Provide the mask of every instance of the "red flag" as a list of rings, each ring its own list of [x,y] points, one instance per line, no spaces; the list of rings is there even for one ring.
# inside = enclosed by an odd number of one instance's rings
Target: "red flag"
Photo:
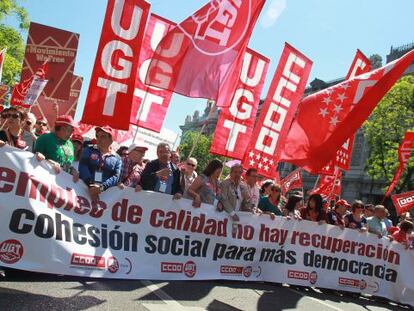
[[[404,213],[409,212],[412,207],[414,207],[414,191],[394,195],[391,197],[397,212],[397,215],[400,215]]]
[[[161,89],[149,86],[145,84],[145,80],[151,59],[160,41],[175,25],[175,23],[151,13],[146,29],[139,60],[139,64],[135,84],[135,88],[130,123],[156,132],[160,132],[165,118],[166,113],[170,103],[172,95],[171,91]]]
[[[82,118],[82,122],[100,126],[108,125],[116,129],[129,130],[130,119],[138,62],[146,23],[149,13],[150,5],[143,0],[108,0],[108,4],[105,17],[99,45]]]
[[[355,138],[355,133],[349,138],[348,138],[344,144],[337,150],[335,158],[331,161],[325,166],[317,173],[328,175],[333,175],[335,170],[335,166],[347,171],[350,167],[350,163],[351,159],[353,146]],[[358,75],[369,72],[371,69],[371,64],[369,59],[358,49],[355,56],[351,66],[345,79],[348,80]]]
[[[332,159],[340,146],[345,142],[349,135],[356,132],[367,118],[378,103],[414,60],[414,50],[397,60],[369,73],[361,75],[309,96],[302,101],[295,119],[290,129],[282,155],[281,160],[292,163],[305,169],[310,172],[317,172]]]
[[[394,176],[392,181],[386,192],[385,196],[389,196],[392,192],[396,185],[397,185],[400,178],[412,153],[414,142],[414,132],[407,131],[402,142],[399,147],[398,152],[399,162],[399,166],[395,175]]]
[[[242,70],[236,90],[233,95],[230,107],[222,108],[217,125],[215,130],[210,152],[230,158],[242,160],[252,134],[262,91],[270,60],[251,49],[247,49],[245,55]],[[220,94],[226,97],[227,99],[227,94]]]
[[[3,69],[6,53],[6,48],[5,48],[0,51],[0,83],[2,79],[2,75]]]
[[[336,167],[334,175],[321,175],[318,184],[313,190],[309,191],[309,194],[317,193],[321,195],[327,199],[328,201],[331,199],[335,199],[336,196],[341,196],[342,189],[341,185],[342,171]]]
[[[21,106],[25,108],[29,108],[30,106],[25,103],[25,99],[32,85],[33,81],[37,79],[44,80],[46,77],[47,72],[48,62],[49,59],[46,59],[42,65],[42,66],[37,69],[36,73],[29,78],[15,85],[13,89],[12,94],[10,101],[11,106]]]
[[[218,106],[229,105],[230,100],[224,103],[218,102],[220,93],[232,95],[239,77],[245,51],[253,29],[265,1],[261,0],[211,0],[194,14],[183,21],[165,36],[159,44],[150,64],[146,79],[146,83],[153,86],[173,91],[186,96],[216,100]]]
[[[302,177],[301,168],[298,168],[292,172],[286,177],[281,181],[282,194],[283,193],[287,194],[286,193],[290,190],[294,189],[303,188],[303,184]]]
[[[261,110],[260,116],[256,125],[248,147],[244,155],[243,166],[245,168],[253,167],[258,169],[258,173],[268,177],[273,178],[275,174],[279,157],[279,153],[284,143],[285,137],[294,116],[297,107],[304,92],[311,68],[312,62],[302,54],[291,46],[286,43],[276,72]]]
[[[340,147],[336,154],[334,161],[334,165],[346,171],[350,170],[350,165],[353,147],[354,142],[355,138],[355,134],[349,137],[344,144]],[[358,49],[355,56],[352,64],[346,77],[346,81],[352,78],[361,74],[368,73],[371,69],[371,63],[369,59]]]

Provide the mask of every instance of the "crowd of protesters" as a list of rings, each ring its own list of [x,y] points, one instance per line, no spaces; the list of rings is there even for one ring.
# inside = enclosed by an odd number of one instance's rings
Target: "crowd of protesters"
[[[49,130],[47,122],[44,118],[38,118],[15,106],[1,111],[0,147],[7,145],[20,149],[33,152],[38,161],[47,161],[56,173],[64,171],[72,175],[75,182],[84,182],[88,187],[91,200],[97,200],[100,194],[113,187],[123,188],[131,187],[137,192],[143,190],[154,191],[168,194],[177,200],[183,197],[192,200],[193,208],[199,208],[202,203],[211,205],[218,211],[227,213],[234,223],[238,223],[240,213],[247,213],[273,219],[277,217],[308,221],[368,232],[403,244],[408,249],[412,249],[414,245],[413,231],[414,227],[410,213],[404,214],[396,226],[387,218],[388,212],[383,205],[364,204],[360,199],[351,204],[342,199],[327,203],[320,194],[311,194],[305,204],[304,195],[301,191],[293,191],[285,196],[278,184],[271,180],[264,180],[252,167],[245,172],[240,164],[232,165],[228,177],[222,178],[224,164],[220,160],[214,159],[197,175],[198,161],[192,157],[182,161],[178,152],[171,150],[168,144],[160,143],[157,148],[157,159],[149,161],[144,158],[148,147],[137,144],[122,146],[117,150],[113,150],[114,131],[109,126],[95,127],[95,139],[86,142],[83,137],[76,132],[77,126],[72,117],[67,115],[58,116],[53,127]]]

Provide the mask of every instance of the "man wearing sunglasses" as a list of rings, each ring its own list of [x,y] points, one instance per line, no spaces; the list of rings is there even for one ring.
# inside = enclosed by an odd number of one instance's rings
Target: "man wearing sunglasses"
[[[35,143],[37,138],[34,133],[34,127],[36,123],[36,118],[34,114],[30,112],[26,113],[26,118],[23,124],[23,132],[22,136],[28,147],[27,151],[33,152],[34,150]]]
[[[26,142],[23,140],[22,135],[23,131],[22,130],[23,123],[25,119],[24,112],[18,108],[14,107],[10,107],[2,111],[1,117],[3,124],[3,128],[0,132],[0,146],[8,145],[19,149],[26,150],[27,146]]]
[[[49,133],[49,129],[47,121],[44,117],[39,117],[36,121],[34,128],[35,128],[35,136],[38,137],[44,134]]]

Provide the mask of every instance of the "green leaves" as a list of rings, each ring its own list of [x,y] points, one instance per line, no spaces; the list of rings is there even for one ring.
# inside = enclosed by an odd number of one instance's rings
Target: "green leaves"
[[[25,44],[19,31],[9,26],[0,23],[0,49],[7,48],[6,57],[3,72],[2,83],[11,87],[20,80],[21,65],[23,60],[25,49]],[[17,19],[19,23],[19,30],[27,30],[29,27],[29,19],[27,11],[23,7],[19,6],[16,0],[0,0],[0,22],[2,22],[5,17],[14,15]]]
[[[414,130],[414,76],[404,76],[399,82],[397,82],[394,86],[386,95],[378,105],[368,120],[364,124],[363,129],[370,148],[370,154],[367,163],[367,172],[374,180],[385,179],[390,183],[399,165],[398,154],[398,148],[407,130]],[[413,181],[411,177],[414,170],[414,159],[411,158],[396,190],[399,192],[413,189]]]

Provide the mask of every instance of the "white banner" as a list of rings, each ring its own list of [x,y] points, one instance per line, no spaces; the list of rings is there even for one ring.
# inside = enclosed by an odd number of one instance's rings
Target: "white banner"
[[[116,187],[105,192],[95,204],[91,202],[85,185],[80,182],[74,184],[70,176],[65,173],[54,175],[43,163],[39,164],[32,154],[4,146],[0,151],[0,265],[25,270],[69,275],[112,278],[178,280],[226,279],[248,281],[266,281],[366,293],[385,297],[403,303],[414,305],[414,251],[405,249],[398,243],[378,238],[374,235],[327,225],[318,225],[312,222],[289,220],[279,217],[273,221],[267,216],[254,216],[248,213],[240,213],[240,221],[235,230],[227,214],[217,212],[209,204],[195,210],[188,200],[173,201],[169,195],[147,192],[136,193],[131,189],[120,190]]]

